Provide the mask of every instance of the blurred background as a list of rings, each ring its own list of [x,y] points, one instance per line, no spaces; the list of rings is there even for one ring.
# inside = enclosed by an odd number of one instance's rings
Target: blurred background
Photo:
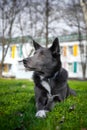
[[[32,39],[36,40],[37,42],[43,46],[48,47],[51,45],[55,37],[58,37],[59,39],[61,51],[61,55],[62,65],[69,73],[69,78],[82,79],[86,79],[87,77],[87,0],[35,0],[0,0],[0,77],[22,78],[31,79],[32,77],[32,72],[30,72],[26,71],[24,67],[22,62],[18,62],[20,61],[24,58],[33,53],[34,49],[32,43]]]

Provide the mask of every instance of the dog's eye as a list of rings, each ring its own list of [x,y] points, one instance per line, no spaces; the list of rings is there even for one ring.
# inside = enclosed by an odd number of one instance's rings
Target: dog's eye
[[[40,51],[40,55],[44,55],[43,51]]]
[[[34,56],[36,53],[37,52],[34,52]]]

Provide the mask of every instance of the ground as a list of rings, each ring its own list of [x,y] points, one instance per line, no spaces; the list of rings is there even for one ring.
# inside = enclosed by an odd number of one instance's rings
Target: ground
[[[77,81],[73,80],[69,81],[69,83],[70,87],[76,90],[77,96],[75,97],[70,97],[63,102],[60,103],[56,105],[52,112],[50,112],[47,114],[47,118],[43,119],[37,119],[35,116],[36,109],[35,105],[34,90],[34,85],[32,81],[26,80],[7,79],[0,79],[0,130],[87,130],[87,81]]]

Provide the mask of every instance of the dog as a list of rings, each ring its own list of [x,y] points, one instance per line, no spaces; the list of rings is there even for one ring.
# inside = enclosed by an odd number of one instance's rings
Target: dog
[[[51,47],[47,48],[43,47],[39,44],[37,42],[33,41],[33,43],[35,50],[34,55],[30,57],[23,59],[23,63],[25,67],[26,68],[30,71],[34,71],[33,78],[35,85],[34,92],[35,90],[36,109],[37,107],[36,117],[46,117],[46,113],[52,110],[52,109],[55,105],[56,102],[60,102],[62,101],[70,95],[76,95],[75,91],[70,88],[67,82],[68,78],[68,73],[62,66],[60,55],[60,51],[59,42],[58,38],[55,38]]]

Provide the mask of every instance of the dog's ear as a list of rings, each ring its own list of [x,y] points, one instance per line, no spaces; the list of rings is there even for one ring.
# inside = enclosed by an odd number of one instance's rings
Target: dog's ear
[[[38,44],[38,43],[33,40],[33,45],[36,51],[37,50],[42,47]]]
[[[59,41],[58,38],[54,38],[56,39],[54,40],[52,46],[50,48],[51,52],[54,53],[60,53]]]

